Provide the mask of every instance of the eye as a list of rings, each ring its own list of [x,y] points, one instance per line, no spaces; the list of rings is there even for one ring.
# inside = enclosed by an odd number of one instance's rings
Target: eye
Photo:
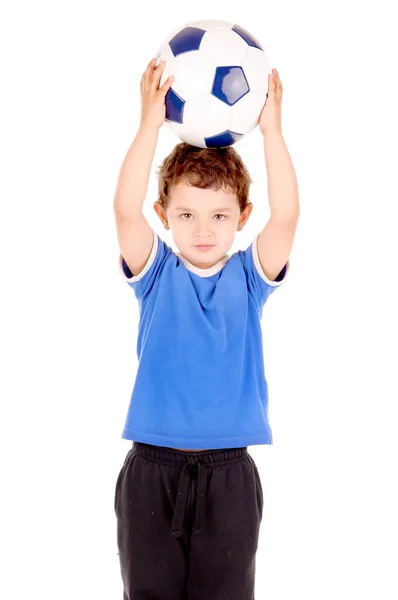
[[[185,219],[186,216],[190,217],[193,215],[190,213],[184,213],[179,216],[183,218],[183,220],[191,220],[189,219]],[[218,219],[215,220],[221,221],[227,218],[225,215],[220,214],[216,214],[215,217],[221,217],[221,219],[216,218]]]

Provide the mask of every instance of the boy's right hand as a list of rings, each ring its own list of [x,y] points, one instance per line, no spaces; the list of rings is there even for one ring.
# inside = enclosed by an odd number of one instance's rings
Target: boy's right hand
[[[156,67],[156,59],[152,59],[142,76],[140,85],[141,97],[141,126],[148,127],[154,127],[159,130],[165,120],[166,109],[165,106],[165,97],[174,80],[174,76],[170,76],[161,87],[159,87],[162,74],[166,63],[162,60]]]

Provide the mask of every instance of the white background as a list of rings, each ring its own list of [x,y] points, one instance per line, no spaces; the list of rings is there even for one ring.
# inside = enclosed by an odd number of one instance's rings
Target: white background
[[[143,71],[165,37],[188,21],[210,18],[235,21],[262,41],[283,83],[283,133],[297,171],[302,215],[292,253],[289,280],[269,300],[263,315],[265,365],[270,394],[269,407],[274,445],[250,447],[262,477],[265,505],[257,562],[256,599],[261,600],[398,599],[397,457],[397,225],[397,29],[390,2],[243,1],[153,2],[136,3],[127,1],[69,2],[4,2],[0,15],[1,87],[1,324],[0,431],[1,447],[1,597],[7,600],[38,597],[42,600],[113,600],[122,597],[116,542],[116,519],[113,511],[114,485],[130,443],[120,438],[135,376],[138,307],[133,293],[120,277],[112,203],[119,168],[138,127],[140,109],[139,82]],[[261,134],[257,129],[236,145],[254,180],[250,196],[255,208],[246,229],[238,235],[230,252],[245,248],[268,219],[267,184]],[[156,180],[153,172],[144,211],[152,227],[172,246],[152,207],[156,197]],[[179,140],[163,126],[153,170]]]

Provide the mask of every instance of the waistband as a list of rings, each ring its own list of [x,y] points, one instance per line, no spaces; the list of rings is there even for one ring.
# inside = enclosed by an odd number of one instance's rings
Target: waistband
[[[197,467],[198,473],[198,479],[196,499],[196,512],[195,523],[192,533],[199,533],[203,530],[206,484],[206,467],[229,465],[244,460],[248,455],[248,447],[210,450],[198,452],[187,452],[170,448],[147,444],[140,442],[133,442],[132,447],[136,454],[147,459],[170,465],[181,466],[178,488],[172,523],[171,537],[179,537],[183,535],[183,528],[192,470]]]
[[[178,465],[183,465],[187,462],[190,466],[200,464],[206,466],[216,465],[219,466],[241,461],[248,453],[248,447],[207,450],[196,452],[189,452],[178,450],[171,448],[148,444],[140,442],[133,442],[132,446],[136,453],[141,456],[164,463]]]

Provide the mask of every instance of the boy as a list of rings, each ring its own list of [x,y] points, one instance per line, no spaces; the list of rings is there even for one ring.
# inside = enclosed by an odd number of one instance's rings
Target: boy
[[[255,560],[263,508],[263,494],[258,470],[246,446],[273,443],[268,418],[267,384],[264,376],[260,319],[266,299],[284,281],[299,215],[299,202],[295,172],[281,133],[281,106],[282,88],[276,69],[269,77],[269,94],[258,124],[263,135],[271,216],[264,228],[247,249],[227,256],[237,231],[242,230],[253,208],[248,199],[250,176],[234,148],[200,149],[181,142],[163,162],[159,174],[159,198],[154,207],[165,228],[170,229],[179,252],[175,253],[152,231],[142,212],[159,130],[165,119],[165,96],[172,83],[172,77],[159,87],[164,64],[152,60],[141,79],[141,125],[123,163],[114,201],[122,274],[135,293],[141,311],[137,345],[139,366],[122,438],[134,440],[117,479],[115,494],[119,556],[124,587],[124,600],[254,600]]]

